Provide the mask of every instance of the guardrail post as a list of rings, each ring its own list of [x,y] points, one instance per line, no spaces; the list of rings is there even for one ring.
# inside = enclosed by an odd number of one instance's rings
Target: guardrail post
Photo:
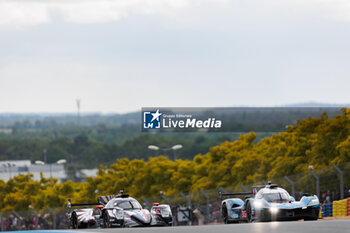
[[[243,192],[249,192],[249,191],[242,183],[240,187],[245,191]]]
[[[171,207],[171,202],[163,195],[161,195],[162,200],[163,198]]]
[[[287,176],[284,176],[285,180],[287,180],[287,181],[291,186],[291,193],[294,198],[295,196],[295,185],[293,181]]]
[[[1,231],[4,231],[4,219],[1,215],[0,217],[1,225]]]
[[[209,217],[210,213],[209,206],[210,202],[209,197],[203,190],[200,190],[200,192],[206,199],[206,223],[209,223],[210,219],[210,215]]]
[[[339,173],[340,179],[340,198],[343,199],[344,199],[344,186],[343,173],[339,167],[338,167],[334,164],[333,163],[333,168]]]
[[[53,229],[54,229],[58,228],[56,226],[56,215],[52,209],[51,208],[47,208],[47,210],[51,213],[53,222]],[[37,218],[37,215],[36,216]]]
[[[149,201],[145,198],[143,197],[142,199],[143,201],[150,210],[152,207],[152,206]]]
[[[38,216],[34,210],[32,209],[30,209],[30,212],[34,215],[36,220],[35,228],[37,231],[38,227]]]
[[[319,199],[320,197],[320,180],[318,175],[311,170],[309,170],[313,177],[315,178],[316,182],[316,192]]]

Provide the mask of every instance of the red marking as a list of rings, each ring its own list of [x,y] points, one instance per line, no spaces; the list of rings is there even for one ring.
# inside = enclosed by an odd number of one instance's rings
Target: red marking
[[[247,218],[247,214],[246,210],[241,210],[241,217],[242,219],[246,219]]]
[[[123,194],[125,192],[122,190],[120,190],[120,193]]]
[[[148,220],[148,219],[146,214],[143,210],[142,212],[144,217],[147,222]]]
[[[153,208],[153,209],[156,213],[156,214],[160,215],[161,213],[160,209],[158,208]]]
[[[159,203],[153,203],[153,206],[159,206]]]
[[[101,209],[105,207],[102,205],[98,205],[97,204],[96,209]]]

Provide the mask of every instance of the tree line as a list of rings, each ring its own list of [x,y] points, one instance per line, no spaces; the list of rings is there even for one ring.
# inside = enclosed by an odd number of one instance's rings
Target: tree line
[[[342,109],[342,113],[331,118],[325,113],[317,118],[310,117],[300,121],[295,125],[289,127],[284,131],[256,142],[257,134],[252,132],[240,136],[237,140],[227,141],[213,147],[206,153],[200,153],[194,156],[193,160],[185,160],[181,159],[173,161],[164,156],[151,157],[147,160],[143,159],[137,159],[120,158],[114,163],[109,166],[101,165],[96,178],[88,177],[84,183],[76,183],[69,181],[59,184],[54,180],[52,188],[48,179],[43,178],[39,181],[33,181],[30,174],[17,176],[7,182],[0,181],[0,197],[3,201],[0,205],[0,210],[19,209],[27,209],[30,204],[35,208],[54,207],[62,207],[68,197],[77,202],[82,201],[95,201],[97,196],[101,195],[114,194],[121,189],[125,190],[136,198],[158,196],[160,192],[170,195],[175,193],[235,186],[242,184],[250,184],[307,171],[311,164],[315,169],[325,167],[335,164],[342,164],[350,161],[350,109]],[[72,143],[84,144],[90,141],[83,139],[78,139]],[[103,148],[94,148],[98,151]]]

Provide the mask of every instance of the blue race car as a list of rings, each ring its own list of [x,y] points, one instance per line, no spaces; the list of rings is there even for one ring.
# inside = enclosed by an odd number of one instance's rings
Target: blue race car
[[[271,221],[281,221],[298,220],[302,219],[307,220],[317,220],[319,216],[320,206],[319,200],[316,195],[310,196],[303,196],[300,201],[295,201],[294,197],[291,197],[286,190],[270,182],[269,181],[268,185],[260,187],[252,187],[254,192],[248,193],[220,193],[221,203],[221,213],[225,223],[253,222],[256,221],[262,222]],[[237,198],[229,198],[222,201],[222,196],[234,196],[236,195],[253,195],[254,198],[246,196],[244,200]]]

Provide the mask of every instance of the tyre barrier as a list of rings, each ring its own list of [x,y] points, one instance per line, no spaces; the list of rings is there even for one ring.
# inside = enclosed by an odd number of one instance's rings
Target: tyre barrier
[[[347,216],[347,199],[343,199],[345,200],[334,201],[333,204],[333,216]]]
[[[333,215],[333,203],[329,203],[327,204],[323,204],[322,207],[322,217],[332,217]]]

